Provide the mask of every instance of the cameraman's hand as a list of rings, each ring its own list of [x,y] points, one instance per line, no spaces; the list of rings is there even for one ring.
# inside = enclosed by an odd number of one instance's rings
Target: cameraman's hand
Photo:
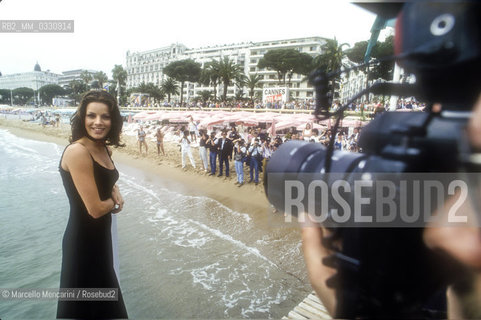
[[[465,201],[463,205],[456,211],[465,215],[472,224],[461,227],[448,226],[448,220],[449,212],[455,205],[460,195],[458,191],[455,195],[447,200],[444,207],[436,213],[440,217],[441,225],[436,225],[433,223],[427,225],[423,235],[425,244],[431,249],[443,251],[456,261],[465,267],[465,272],[458,276],[468,279],[469,284],[466,289],[466,285],[462,286],[462,291],[456,283],[448,291],[448,317],[452,319],[465,318],[481,318],[481,309],[479,302],[481,299],[481,233],[479,227],[475,222],[480,220],[476,218],[481,216],[481,212],[476,212],[472,205],[472,201],[479,201],[481,193],[473,196],[476,198],[471,201]],[[474,107],[472,115],[467,126],[467,133],[469,142],[475,151],[481,152],[481,94],[477,102]],[[481,186],[478,186],[478,193],[481,189]]]
[[[477,102],[475,106],[467,128],[468,137],[470,141],[472,147],[479,152],[481,152],[481,95],[480,95]]]
[[[477,225],[469,225],[462,227],[454,227],[448,225],[448,212],[456,203],[459,196],[459,192],[447,200],[443,209],[435,214],[440,216],[441,225],[437,225],[429,224],[425,230],[424,235],[425,244],[434,249],[441,249],[460,262],[468,267],[481,270],[481,233]],[[477,150],[481,150],[481,94],[477,102],[474,107],[472,115],[467,126],[467,133],[469,141],[472,147]],[[472,206],[470,201],[465,201],[463,205],[457,211],[468,217],[468,221],[477,221],[477,217],[481,216],[481,212],[476,212]],[[477,199],[473,199],[476,201],[481,197],[480,193]],[[478,186],[478,191],[481,190],[481,186]]]
[[[302,246],[306,265],[311,285],[331,316],[334,316],[337,304],[335,290],[327,287],[326,282],[328,279],[336,274],[336,269],[325,266],[321,261],[326,257],[333,253],[322,245],[322,238],[328,235],[329,231],[311,220],[308,214],[304,214],[305,219],[305,223],[301,225]]]

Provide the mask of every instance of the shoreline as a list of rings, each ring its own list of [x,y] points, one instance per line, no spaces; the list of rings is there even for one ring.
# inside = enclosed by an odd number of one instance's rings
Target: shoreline
[[[241,187],[237,187],[234,183],[236,179],[235,169],[232,162],[230,177],[210,176],[198,167],[202,166],[197,148],[191,148],[196,163],[197,169],[192,168],[188,162],[187,169],[181,169],[181,154],[176,144],[164,142],[166,156],[157,155],[156,145],[149,141],[149,155],[139,156],[136,137],[122,136],[122,142],[127,145],[122,148],[112,148],[113,153],[112,157],[114,161],[140,170],[157,178],[168,180],[172,184],[173,188],[191,195],[202,195],[217,200],[222,204],[235,211],[247,213],[253,218],[261,220],[267,219],[270,223],[283,224],[282,214],[274,214],[265,194],[263,185],[245,184]],[[13,134],[20,137],[35,140],[55,143],[64,147],[68,145],[68,137],[70,133],[70,126],[63,124],[58,128],[48,126],[44,128],[37,123],[32,123],[14,119],[0,119],[0,127],[9,131]],[[245,181],[249,180],[247,175]]]

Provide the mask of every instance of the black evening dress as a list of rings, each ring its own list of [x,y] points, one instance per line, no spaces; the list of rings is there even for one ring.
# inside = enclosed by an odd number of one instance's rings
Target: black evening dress
[[[111,232],[111,212],[99,218],[95,219],[89,215],[85,206],[75,186],[70,173],[59,167],[60,174],[70,203],[70,215],[63,239],[62,248],[63,253],[60,283],[60,288],[118,288],[118,301],[58,301],[57,318],[78,319],[116,319],[128,317],[117,278],[113,266],[113,256]],[[101,201],[111,198],[112,189],[119,176],[117,169],[108,169],[102,166],[92,158],[95,180]]]

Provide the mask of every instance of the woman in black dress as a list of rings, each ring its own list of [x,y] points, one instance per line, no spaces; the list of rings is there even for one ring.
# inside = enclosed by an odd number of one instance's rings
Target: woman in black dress
[[[104,91],[90,91],[84,95],[78,109],[71,119],[72,135],[70,139],[71,144],[65,148],[59,167],[60,172],[70,205],[70,214],[62,245],[63,254],[60,284],[60,288],[113,288],[118,289],[117,301],[58,301],[57,318],[80,318],[85,319],[128,318],[118,281],[113,266],[113,259],[111,229],[111,213],[116,214],[122,210],[124,202],[118,188],[115,184],[119,176],[111,157],[111,152],[106,145],[121,146],[120,139],[122,120],[116,101],[110,94]]]

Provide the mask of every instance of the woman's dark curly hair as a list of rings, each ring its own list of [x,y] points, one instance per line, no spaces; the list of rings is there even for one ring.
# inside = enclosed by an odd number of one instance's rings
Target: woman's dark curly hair
[[[108,106],[111,119],[111,127],[105,141],[106,145],[112,145],[116,147],[126,146],[120,142],[120,138],[123,122],[116,100],[112,95],[105,91],[92,90],[85,93],[76,112],[72,116],[70,120],[72,134],[69,140],[72,142],[88,135],[85,128],[85,121],[87,105],[90,103],[95,102],[102,103]]]

